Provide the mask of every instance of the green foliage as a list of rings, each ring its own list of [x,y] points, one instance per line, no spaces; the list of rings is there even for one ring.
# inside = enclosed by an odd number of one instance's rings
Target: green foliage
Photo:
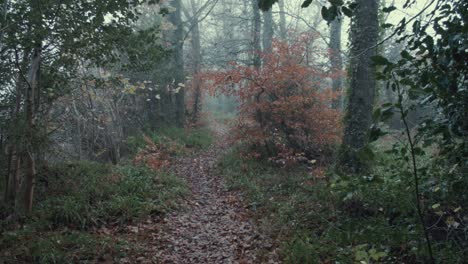
[[[388,150],[393,150],[393,144],[387,140],[378,140],[372,147],[376,165],[373,171],[366,175],[348,177],[329,175],[325,178],[320,178],[302,168],[291,170],[284,170],[272,167],[268,162],[242,158],[241,148],[228,153],[219,164],[220,174],[225,175],[230,188],[241,190],[246,196],[251,209],[255,212],[263,228],[270,230],[271,234],[283,242],[281,251],[286,263],[304,263],[331,262],[350,263],[351,259],[357,262],[376,263],[412,263],[428,261],[421,235],[414,207],[414,196],[412,192],[412,179],[407,174],[408,161]],[[466,243],[459,239],[465,236],[461,222],[456,229],[452,221],[456,222],[465,217],[458,205],[447,206],[442,203],[445,211],[441,208],[432,209],[433,215],[437,215],[436,211],[442,212],[442,226],[452,224],[449,228],[433,228],[431,234],[439,237],[434,246],[437,259],[444,263],[460,263],[464,259],[463,248]],[[423,186],[422,196],[426,198],[425,205],[428,209],[449,195],[452,200],[457,196],[453,189],[438,186],[447,186],[438,181],[447,177],[440,170],[440,174],[433,173],[424,176],[427,183],[431,179],[432,184]],[[432,164],[431,155],[425,154],[418,157],[420,164]],[[458,213],[453,216],[458,207]]]
[[[415,206],[427,245],[427,251],[432,262],[442,260],[445,256],[431,246],[434,241],[449,241],[462,247],[467,245],[466,229],[458,227],[467,225],[468,219],[459,212],[460,205],[468,203],[462,191],[454,189],[448,186],[466,186],[466,179],[462,175],[468,171],[468,102],[467,76],[468,70],[468,62],[462,58],[466,57],[467,38],[461,36],[467,33],[468,4],[449,0],[438,2],[438,7],[428,13],[432,18],[430,24],[417,19],[413,22],[411,35],[404,31],[408,22],[404,18],[393,34],[399,37],[398,42],[405,41],[407,44],[398,61],[392,62],[381,56],[373,57],[374,64],[383,66],[377,77],[387,83],[387,88],[397,93],[398,99],[393,103],[387,103],[375,111],[374,116],[376,124],[380,124],[395,112],[399,114],[404,125],[406,137],[404,141],[398,143],[388,152],[397,159],[412,165],[401,172],[402,176],[412,180],[411,185],[416,200]],[[408,124],[408,112],[418,106],[432,109],[432,115],[424,117],[413,133]],[[430,145],[437,149],[427,156],[429,163],[422,160],[426,155],[426,150]],[[445,195],[438,195],[442,186],[445,186],[445,190],[450,189]],[[383,11],[390,12],[396,7],[388,7]],[[382,131],[379,127],[373,131]],[[378,133],[374,139],[382,135]],[[383,115],[386,111],[390,115]]]
[[[187,130],[182,128],[174,127],[164,127],[159,130],[160,135],[163,135],[177,142],[179,142],[183,145],[187,147],[203,148],[209,146],[212,142],[212,138],[210,132],[207,128],[195,128]],[[163,139],[157,135],[156,136],[155,140],[160,141]]]
[[[163,214],[177,207],[178,200],[187,194],[188,190],[183,180],[166,171],[155,172],[145,167],[128,165],[119,167],[89,162],[62,163],[47,170],[48,177],[42,176],[39,181],[36,205],[31,218],[23,220],[24,224],[20,228],[8,220],[0,221],[0,225],[3,229],[0,240],[0,263],[4,258],[7,263],[19,261],[46,263],[95,262],[96,258],[109,251],[120,252],[119,248],[123,242],[114,240],[102,235],[96,235],[88,232],[100,227],[128,223],[147,216]]]
[[[39,201],[35,215],[39,219],[48,220],[52,226],[67,226],[80,229],[86,229],[92,226],[97,226],[107,223],[123,223],[146,215],[163,213],[173,206],[173,201],[182,196],[186,191],[184,183],[173,175],[165,172],[154,172],[147,168],[139,166],[126,166],[114,168],[96,163],[81,162],[64,164],[52,169],[49,173],[60,176],[56,178],[49,178],[49,186],[43,190],[44,200]]]
[[[412,30],[410,34],[396,29],[395,34],[399,37],[398,42],[407,41],[406,49],[401,51],[401,58],[396,62],[392,62],[381,56],[373,58],[376,64],[382,66],[382,70],[378,74],[379,78],[387,82],[387,89],[398,90],[398,101],[392,104],[386,104],[382,107],[406,117],[410,109],[420,106],[433,110],[431,116],[426,116],[419,124],[415,140],[422,142],[427,145],[437,144],[440,150],[440,164],[448,168],[457,165],[460,171],[466,171],[468,167],[468,149],[466,143],[468,139],[468,96],[467,81],[468,63],[465,58],[466,52],[467,38],[462,36],[468,32],[466,21],[468,17],[468,4],[449,0],[440,2],[440,8],[431,11],[430,15],[435,17],[430,23],[423,23],[416,19],[412,25]],[[406,20],[399,23],[406,27]],[[377,118],[376,122],[384,121],[383,118]],[[385,11],[392,11],[395,7],[390,7]],[[435,32],[430,31],[429,27],[433,28]]]
[[[345,0],[328,0],[330,7],[323,6],[321,10],[322,17],[329,22],[333,21],[334,19],[343,15],[350,17],[352,16],[352,11],[356,5],[353,1],[347,1],[345,4]],[[278,0],[259,0],[259,5],[260,9],[264,11],[268,11]],[[301,7],[306,8],[312,4],[313,0],[303,0]]]
[[[80,232],[67,230],[44,233],[36,233],[33,229],[26,227],[26,228],[14,231],[6,232],[0,239],[0,252],[4,253],[0,257],[0,261],[7,263],[64,263],[77,262],[84,263],[95,262],[106,253],[117,252],[121,251],[126,244],[122,241],[118,241],[107,236],[88,234]]]

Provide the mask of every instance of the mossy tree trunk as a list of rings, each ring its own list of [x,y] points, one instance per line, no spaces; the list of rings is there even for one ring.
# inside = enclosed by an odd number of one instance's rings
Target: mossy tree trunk
[[[350,84],[348,98],[348,102],[344,122],[344,136],[339,161],[339,168],[348,173],[359,173],[366,169],[365,163],[359,158],[358,153],[368,142],[368,134],[369,128],[372,122],[372,114],[376,87],[375,68],[372,61],[372,57],[376,55],[376,47],[379,33],[378,20],[378,0],[356,0],[357,6],[352,20],[351,31],[350,72],[349,71]]]

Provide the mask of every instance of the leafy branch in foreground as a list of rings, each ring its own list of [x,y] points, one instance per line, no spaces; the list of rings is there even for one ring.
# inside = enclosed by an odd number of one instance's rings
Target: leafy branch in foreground
[[[419,178],[418,173],[418,169],[416,159],[416,155],[422,151],[415,146],[414,140],[411,134],[410,128],[407,121],[408,110],[405,108],[403,100],[403,92],[395,76],[396,75],[392,75],[394,82],[398,95],[398,101],[395,105],[399,110],[408,142],[409,143],[411,160],[412,171],[414,184],[415,197],[415,201],[418,215],[425,238],[426,243],[429,256],[431,260],[431,264],[435,262],[431,242],[427,228],[424,219],[424,214],[422,208],[422,203],[421,199]]]

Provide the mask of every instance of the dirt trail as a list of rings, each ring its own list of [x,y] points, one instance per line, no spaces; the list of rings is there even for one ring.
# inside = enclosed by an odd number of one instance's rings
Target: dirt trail
[[[191,157],[185,157],[176,162],[175,170],[178,175],[186,179],[192,192],[185,209],[168,215],[163,219],[162,224],[156,237],[159,246],[155,256],[159,263],[279,263],[276,251],[271,242],[259,233],[242,204],[239,195],[226,190],[220,177],[214,173],[213,169],[217,160],[228,147],[225,139],[227,131],[226,127],[221,124],[216,124],[214,130],[218,141],[208,149]]]

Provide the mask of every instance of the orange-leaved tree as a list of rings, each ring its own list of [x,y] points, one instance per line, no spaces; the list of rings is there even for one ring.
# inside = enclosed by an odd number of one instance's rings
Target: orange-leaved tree
[[[282,164],[290,164],[302,160],[319,158],[340,140],[341,126],[340,121],[341,113],[331,107],[332,100],[339,95],[332,92],[327,80],[334,74],[318,66],[311,66],[310,61],[314,59],[319,60],[319,56],[327,54],[318,51],[310,52],[310,36],[302,36],[292,44],[274,40],[271,52],[262,54],[262,67],[258,69],[243,65],[232,63],[229,70],[211,72],[206,76],[209,81],[209,85],[217,91],[237,96],[240,101],[239,116],[236,124],[237,138],[245,141],[255,148],[256,154],[260,154]]]

